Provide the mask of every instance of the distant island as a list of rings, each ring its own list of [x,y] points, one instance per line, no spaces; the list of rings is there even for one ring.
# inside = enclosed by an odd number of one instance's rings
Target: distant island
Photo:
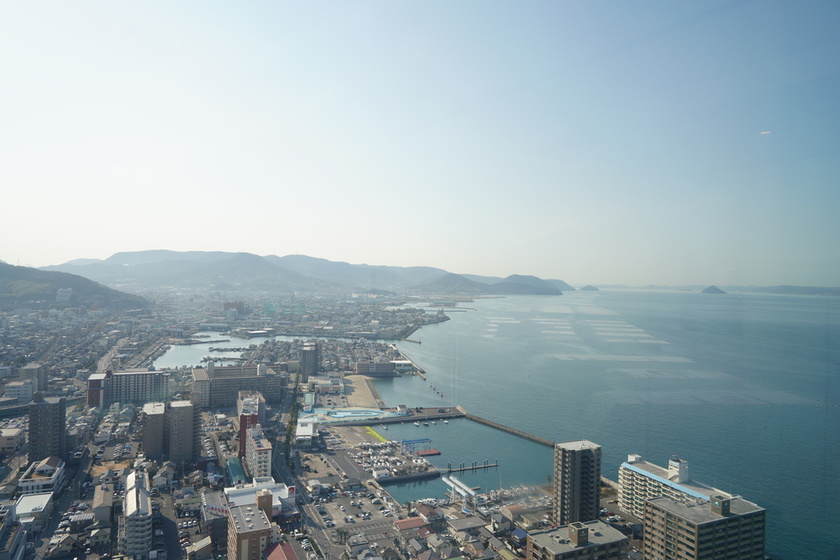
[[[726,292],[713,285],[711,285],[704,289],[703,289],[701,293],[706,294],[726,294]]]

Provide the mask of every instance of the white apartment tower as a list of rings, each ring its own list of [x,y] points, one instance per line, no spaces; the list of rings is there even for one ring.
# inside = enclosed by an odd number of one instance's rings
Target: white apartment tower
[[[119,547],[124,554],[131,556],[147,556],[152,546],[153,530],[151,500],[149,492],[149,482],[148,475],[143,471],[134,471],[127,476],[125,494],[123,505],[124,513],[118,535]]]
[[[646,501],[653,498],[663,497],[679,501],[686,498],[709,501],[713,495],[731,497],[730,495],[718,489],[690,480],[688,462],[678,458],[670,458],[667,468],[645,461],[639,454],[631,454],[619,469],[619,505],[621,510],[643,521]]]
[[[246,465],[250,473],[253,478],[260,478],[271,477],[272,455],[272,446],[270,442],[266,437],[260,424],[248,429],[245,444],[245,455]]]

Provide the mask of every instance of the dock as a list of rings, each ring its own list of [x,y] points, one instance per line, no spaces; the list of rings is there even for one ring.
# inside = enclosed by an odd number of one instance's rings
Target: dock
[[[447,473],[456,473],[472,471],[483,469],[492,468],[498,468],[499,466],[498,460],[492,463],[485,461],[484,463],[480,464],[473,462],[472,465],[466,465],[463,463],[461,463],[460,467],[452,467],[450,463],[446,469]]]

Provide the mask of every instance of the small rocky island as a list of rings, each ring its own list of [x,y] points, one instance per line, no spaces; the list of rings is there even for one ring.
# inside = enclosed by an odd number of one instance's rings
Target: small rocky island
[[[726,294],[726,292],[720,289],[713,285],[711,285],[701,291],[701,293],[706,294]]]

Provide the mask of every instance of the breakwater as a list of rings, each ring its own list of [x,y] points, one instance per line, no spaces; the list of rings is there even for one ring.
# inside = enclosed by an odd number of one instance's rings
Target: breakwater
[[[458,408],[464,411],[464,416],[468,419],[515,435],[549,447],[554,447],[554,441],[538,436],[483,418],[470,413],[468,413],[459,406]]]

